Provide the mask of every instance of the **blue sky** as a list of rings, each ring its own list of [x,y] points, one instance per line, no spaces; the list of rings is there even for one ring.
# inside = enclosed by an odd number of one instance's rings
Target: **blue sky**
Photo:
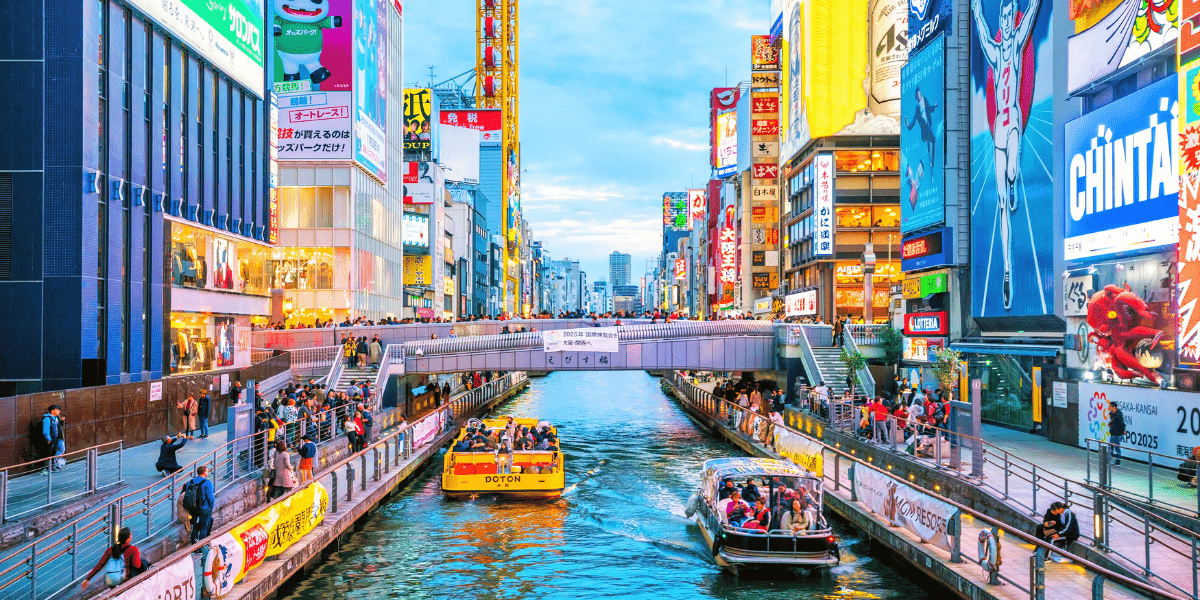
[[[656,256],[661,246],[661,193],[702,186],[708,179],[708,94],[715,87],[734,84],[749,77],[750,35],[768,33],[769,0],[521,0],[521,79],[522,205],[535,233],[556,261],[568,256],[580,260],[590,280],[607,279],[607,257],[614,249],[633,254],[633,277],[641,276],[646,260]],[[435,65],[435,83],[474,67],[474,2],[461,0],[409,0],[404,3],[404,80],[409,84],[428,85],[430,65]]]

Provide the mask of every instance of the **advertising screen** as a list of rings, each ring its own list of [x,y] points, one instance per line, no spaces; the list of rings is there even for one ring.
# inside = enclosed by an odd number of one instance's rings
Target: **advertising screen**
[[[1080,302],[1084,306],[1067,317],[1067,332],[1075,335],[1079,341],[1076,349],[1066,352],[1067,367],[1095,371],[1097,380],[1106,377],[1128,383],[1157,385],[1169,374],[1177,359],[1176,344],[1177,321],[1172,296],[1172,253],[1167,252],[1136,259],[1124,259],[1093,263],[1085,267],[1069,271],[1069,284],[1064,291],[1063,303]]]
[[[387,57],[388,47],[387,28],[389,7],[386,0],[354,0],[355,11],[354,26],[355,104],[354,122],[355,132],[355,161],[379,180],[386,182],[386,111],[388,62]]]
[[[1067,91],[1074,91],[1096,80],[1104,78],[1178,38],[1177,18],[1180,10],[1179,0],[1146,3],[1141,0],[1111,0],[1107,2],[1067,2],[1068,17],[1071,21],[1073,31],[1067,42]]]
[[[951,257],[953,256],[951,249],[953,241],[952,228],[943,228],[936,231],[911,238],[903,239],[901,246],[901,268],[905,271],[912,271],[944,265],[952,263]]]
[[[787,295],[785,298],[785,317],[797,316],[812,315],[817,314],[817,290],[810,290]]]
[[[736,168],[738,155],[737,148],[737,129],[738,125],[736,111],[719,114],[716,118],[717,160],[716,164],[718,176],[722,177],[732,174]]]
[[[131,0],[130,4],[169,31],[171,35],[184,42],[207,61],[228,75],[244,88],[258,97],[263,98],[264,55],[264,35],[272,35],[264,30],[265,5],[262,0]]]
[[[436,163],[418,162],[405,162],[406,170],[404,174],[402,191],[404,204],[432,204],[436,201],[438,189],[445,189],[441,181],[441,170]]]
[[[934,39],[944,34],[949,35],[952,31],[952,0],[909,0],[908,29],[908,47],[910,56],[923,48]]]
[[[477,130],[443,124],[439,129],[438,142],[438,152],[439,162],[444,168],[444,177],[446,181],[453,181],[474,184],[479,183],[480,169],[480,144],[481,132]]]
[[[1140,252],[1178,243],[1178,214],[1179,162],[1175,155],[1175,137],[1171,126],[1178,109],[1178,79],[1172,75],[1088,114],[1068,122],[1064,129],[1066,164],[1064,258],[1070,262],[1120,253]]]
[[[278,145],[280,160],[347,160],[353,158],[352,137],[355,105],[353,89],[355,74],[353,67],[354,6],[351,0],[331,0],[304,11],[285,3],[273,2],[273,31],[275,35],[274,90],[279,97]]]
[[[944,184],[943,173],[945,156],[944,39],[939,35],[923,49],[910,57],[903,69],[902,90],[904,101],[901,135],[901,233],[940,225],[944,222]]]
[[[972,167],[971,252],[972,314],[977,318],[1052,314],[1055,304],[1054,292],[1057,278],[1053,270],[1055,231],[1046,215],[1045,199],[1053,196],[1051,167],[1054,163],[1052,93],[1054,73],[1050,35],[1053,3],[1042,0],[1018,1],[1017,12],[1002,12],[1000,3],[972,0],[973,22],[971,30],[971,163]],[[1018,57],[1007,53],[1012,48],[1022,49]]]
[[[689,205],[688,194],[684,192],[670,192],[663,195],[663,219],[664,231],[690,231]]]
[[[502,109],[472,109],[470,110],[442,110],[439,114],[439,120],[440,124],[477,130],[481,135],[480,142],[486,144],[501,143],[502,125]]]
[[[899,133],[900,89],[901,67],[907,59],[908,6],[906,0],[877,0],[849,3],[832,0],[787,0],[782,17],[783,41],[781,55],[784,101],[781,107],[780,131],[784,158],[789,158],[811,139],[832,135],[895,135]]]
[[[423,158],[427,160],[432,158],[433,122],[433,113],[432,90],[425,88],[404,89],[404,149],[406,156],[413,158]]]
[[[718,115],[736,110],[740,96],[740,88],[714,88],[711,93],[710,100],[710,163],[714,168],[719,166],[718,149],[719,145],[718,138],[719,132]]]
[[[425,215],[405,213],[402,218],[402,242],[406,246],[429,248],[429,217]]]

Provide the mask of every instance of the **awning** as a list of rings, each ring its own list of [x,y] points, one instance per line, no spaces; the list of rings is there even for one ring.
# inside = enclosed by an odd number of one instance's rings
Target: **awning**
[[[1054,357],[1063,349],[1058,346],[1015,344],[999,344],[977,343],[957,342],[950,345],[951,349],[966,353],[979,354],[988,354],[1041,357]]]

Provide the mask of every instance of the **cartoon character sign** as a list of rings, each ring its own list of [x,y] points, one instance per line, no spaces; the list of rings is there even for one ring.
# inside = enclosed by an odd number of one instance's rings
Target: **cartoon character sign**
[[[1160,318],[1143,299],[1133,292],[1127,284],[1122,288],[1111,284],[1093,294],[1089,302],[1087,320],[1091,330],[1087,338],[1097,346],[1097,366],[1111,369],[1116,376],[1123,380],[1133,380],[1143,376],[1155,384],[1161,384],[1164,378],[1156,371],[1164,362],[1163,351],[1165,347],[1174,345],[1174,339],[1156,324]]]
[[[327,80],[332,74],[321,62],[324,41],[323,30],[342,27],[342,17],[329,15],[330,2],[326,0],[273,0],[275,14],[273,32],[276,38],[276,49],[284,71],[284,81],[300,81],[303,72],[307,72],[310,80],[315,85]]]

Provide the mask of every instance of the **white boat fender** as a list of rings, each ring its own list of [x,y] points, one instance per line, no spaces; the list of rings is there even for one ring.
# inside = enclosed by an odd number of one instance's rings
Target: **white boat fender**
[[[978,563],[988,572],[993,572],[998,570],[1000,565],[999,542],[997,538],[990,529],[985,529],[978,535]]]
[[[694,493],[689,499],[685,508],[685,516],[690,519],[695,513],[698,507],[699,495],[698,493]]]

